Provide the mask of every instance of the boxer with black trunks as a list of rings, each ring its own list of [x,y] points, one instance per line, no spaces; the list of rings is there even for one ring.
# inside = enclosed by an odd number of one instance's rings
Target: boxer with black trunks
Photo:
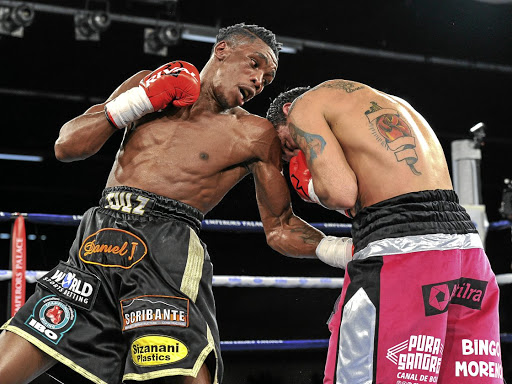
[[[498,310],[499,290],[476,228],[453,190],[446,160],[440,143],[425,119],[404,100],[386,94],[361,83],[339,79],[327,81],[313,88],[301,87],[282,93],[272,103],[266,116],[275,126],[282,143],[283,158],[290,162],[290,174],[292,185],[303,199],[343,213],[353,218],[352,233],[353,245],[344,239],[326,237],[320,242],[318,256],[330,265],[346,268],[342,293],[328,322],[331,333],[324,377],[324,384],[402,383],[481,384],[503,383]],[[338,252],[342,243],[347,245],[343,253]],[[337,252],[328,246],[338,246]]]
[[[315,258],[316,248],[325,236],[296,216],[291,209],[289,191],[282,173],[281,152],[277,134],[269,122],[242,109],[242,105],[260,93],[273,80],[277,67],[279,44],[272,33],[264,28],[241,23],[220,30],[212,54],[200,74],[192,64],[175,60],[152,72],[143,70],[125,81],[105,103],[93,106],[83,114],[64,124],[55,145],[56,157],[62,161],[82,160],[95,154],[113,134],[123,129],[124,138],[115,160],[99,205],[85,213],[67,262],[62,262],[39,280],[35,293],[21,310],[4,326],[0,339],[0,376],[2,384],[28,382],[47,370],[67,383],[81,381],[111,384],[146,381],[162,383],[208,384],[222,383],[223,370],[212,290],[212,263],[198,235],[202,219],[241,178],[253,174],[258,205],[268,244],[286,256]]]

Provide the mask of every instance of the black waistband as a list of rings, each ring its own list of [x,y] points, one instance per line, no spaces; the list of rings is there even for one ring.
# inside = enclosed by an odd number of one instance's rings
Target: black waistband
[[[416,235],[440,233],[450,234],[477,233],[476,229],[465,209],[459,204],[457,194],[452,190],[430,190],[426,191],[414,192],[394,197],[362,209],[356,216],[352,225],[352,235],[356,252],[365,247],[371,242],[385,238],[391,238]]]
[[[122,213],[134,215],[141,217],[165,217],[182,220],[193,226],[196,231],[200,230],[204,215],[199,210],[182,202],[158,195],[154,193],[132,187],[122,186],[105,188],[100,199],[100,207],[105,208]]]

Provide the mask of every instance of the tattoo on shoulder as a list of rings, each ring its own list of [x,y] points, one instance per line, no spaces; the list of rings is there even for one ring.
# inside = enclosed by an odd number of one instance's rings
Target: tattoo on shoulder
[[[365,86],[359,83],[355,83],[350,81],[342,80],[335,80],[321,85],[320,87],[330,88],[341,89],[345,91],[347,93],[351,93],[365,88]]]
[[[397,110],[390,108],[384,108],[380,106],[375,102],[371,101],[371,105],[365,114],[370,124],[370,129],[373,135],[382,146],[389,150],[393,151],[397,162],[405,161],[413,173],[418,176],[422,174],[415,168],[415,164],[419,161],[415,149],[416,145],[412,131],[403,117],[401,117]]]
[[[312,161],[316,159],[324,150],[326,143],[325,139],[320,135],[316,134],[312,134],[304,131],[294,124],[290,122],[290,132],[292,137],[300,148],[303,148],[306,156]]]

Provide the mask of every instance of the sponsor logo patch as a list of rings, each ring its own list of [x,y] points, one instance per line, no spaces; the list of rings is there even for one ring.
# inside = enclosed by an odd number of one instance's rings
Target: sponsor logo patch
[[[76,320],[76,310],[58,297],[54,295],[50,295],[43,298],[36,304],[30,317],[26,320],[25,324],[33,329],[43,336],[52,343],[58,344],[62,338],[64,334],[72,328]]]
[[[132,233],[124,230],[113,228],[104,228],[87,237],[82,244],[79,251],[79,257],[84,263],[100,265],[106,267],[115,267],[128,269],[143,259],[147,253],[147,246],[142,239]]]
[[[96,276],[92,274],[69,265],[61,261],[55,268],[38,280],[38,283],[58,296],[71,304],[90,311],[93,305],[99,290],[100,281]]]
[[[462,356],[455,363],[455,377],[486,377],[503,379],[503,367],[501,363],[501,348],[499,340],[477,339],[462,339]]]
[[[400,372],[397,374],[397,378],[419,380],[420,375],[425,378],[431,373],[438,374],[440,369],[444,347],[440,338],[427,335],[411,335],[408,339],[388,349],[386,358],[395,364]]]
[[[127,299],[121,301],[121,308],[123,320],[123,330],[128,330],[141,327],[154,326],[171,326],[188,327],[189,323],[189,299],[169,296],[151,296],[140,296],[135,298]]]
[[[188,347],[179,340],[171,337],[158,335],[145,335],[134,340],[131,346],[131,353],[133,362],[137,365],[142,366],[153,366],[169,364],[177,362],[185,358],[188,354]]]
[[[464,306],[473,309],[480,310],[487,286],[487,282],[468,278],[461,278],[454,280],[448,281],[422,286],[422,289],[426,316],[432,316],[448,311],[448,304],[455,304]]]
[[[146,206],[148,205],[148,202],[153,202],[149,198],[131,193],[123,191],[122,192],[116,191],[118,192],[110,192],[106,197],[108,204],[103,207],[106,208],[117,211],[134,214],[140,215],[144,215]]]

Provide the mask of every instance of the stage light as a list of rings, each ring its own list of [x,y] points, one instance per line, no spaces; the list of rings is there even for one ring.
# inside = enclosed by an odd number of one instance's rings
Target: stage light
[[[35,14],[33,7],[27,4],[21,4],[14,7],[0,7],[0,34],[21,38],[24,34],[24,28],[32,24]]]
[[[178,44],[181,39],[181,27],[176,24],[170,24],[165,26],[154,28],[144,28],[144,51],[145,53],[163,56],[167,56],[168,47]]]
[[[75,36],[76,40],[80,40],[99,41],[101,33],[109,28],[111,21],[110,15],[106,12],[102,11],[85,11],[75,14],[74,18],[75,26]]]

